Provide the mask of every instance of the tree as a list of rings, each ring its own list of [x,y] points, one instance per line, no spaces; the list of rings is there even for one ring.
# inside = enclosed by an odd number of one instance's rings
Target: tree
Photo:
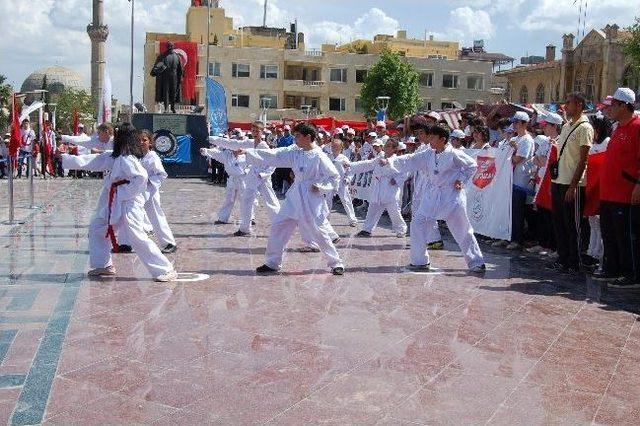
[[[9,124],[10,110],[11,112],[12,104],[11,96],[13,92],[12,87],[6,83],[6,76],[0,74],[0,131],[4,131],[8,128]]]
[[[640,17],[635,17],[635,23],[626,29],[629,33],[630,36],[623,41],[623,52],[627,57],[630,63],[631,75],[626,77],[630,77],[636,80],[640,80]]]
[[[366,116],[375,116],[377,105],[376,97],[389,95],[390,99],[387,115],[391,118],[399,118],[415,112],[421,103],[419,95],[419,74],[415,67],[398,54],[385,49],[381,54],[379,61],[367,72],[361,91],[361,100]]]
[[[88,128],[92,126],[94,122],[95,110],[91,95],[84,90],[65,89],[57,96],[56,119],[57,128],[64,132],[69,133],[73,130],[73,115],[74,109],[78,111],[79,120]]]

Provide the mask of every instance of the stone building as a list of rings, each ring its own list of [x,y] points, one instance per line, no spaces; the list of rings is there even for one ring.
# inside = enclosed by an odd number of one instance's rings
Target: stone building
[[[631,77],[631,68],[622,51],[622,42],[629,35],[615,24],[606,26],[603,30],[593,29],[574,47],[575,38],[573,34],[564,34],[563,45],[560,59],[556,59],[556,48],[553,44],[546,47],[545,61],[531,66],[520,66],[507,71],[499,72],[498,76],[508,79],[507,97],[513,102],[524,104],[562,102],[567,94],[576,91],[582,92],[592,101],[597,101],[614,92],[616,88],[622,85],[631,86],[634,90],[639,91],[639,82]]]
[[[363,120],[360,91],[366,72],[380,59],[376,49],[383,45],[402,52],[421,74],[420,91],[424,108],[434,109],[449,108],[480,102],[488,102],[490,98],[489,86],[492,75],[492,62],[478,60],[461,60],[458,56],[458,43],[407,39],[406,32],[401,31],[395,36],[378,36],[369,45],[373,52],[366,53],[352,46],[325,46],[320,50],[306,50],[304,33],[297,32],[295,24],[289,29],[264,27],[233,28],[233,18],[227,17],[223,8],[211,7],[211,31],[207,38],[207,7],[195,4],[187,11],[186,34],[146,33],[145,60],[144,102],[149,110],[157,110],[154,101],[154,80],[148,73],[159,52],[160,40],[189,41],[198,43],[199,76],[210,75],[226,88],[229,118],[233,121],[249,121],[260,116],[263,106],[267,106],[269,120],[285,117],[303,117],[302,107],[309,105],[313,114],[323,114],[335,116],[341,119]],[[205,101],[204,81],[201,77],[197,83],[196,105],[203,105]],[[210,64],[206,63],[208,37],[209,43]]]

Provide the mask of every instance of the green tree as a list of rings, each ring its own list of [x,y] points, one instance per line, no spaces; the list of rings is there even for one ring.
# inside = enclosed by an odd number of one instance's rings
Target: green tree
[[[9,121],[12,105],[11,94],[12,96],[13,91],[12,87],[6,83],[7,77],[1,74],[0,75],[0,131],[5,131],[9,125]]]
[[[367,72],[361,91],[361,100],[366,116],[374,116],[377,108],[376,98],[380,96],[390,96],[390,100],[387,114],[389,118],[400,118],[417,110],[421,102],[419,94],[419,74],[415,67],[398,54],[385,49],[381,54],[379,61]]]
[[[626,77],[636,80],[640,80],[640,17],[635,17],[635,23],[626,29],[628,31],[630,36],[623,41],[623,51],[630,63],[631,75]],[[628,82],[623,82],[623,84],[628,84]]]
[[[69,134],[73,129],[73,114],[75,108],[78,112],[79,120],[87,128],[91,127],[95,121],[95,109],[93,104],[91,95],[84,90],[64,89],[57,97],[56,118],[56,122],[58,129]]]

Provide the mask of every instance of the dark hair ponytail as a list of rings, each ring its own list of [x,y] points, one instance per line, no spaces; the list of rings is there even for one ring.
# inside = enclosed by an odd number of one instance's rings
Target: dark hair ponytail
[[[136,129],[131,123],[122,123],[116,127],[114,135],[114,147],[112,157],[116,158],[120,156],[124,156],[133,155],[140,159],[140,158],[144,157],[138,141]]]

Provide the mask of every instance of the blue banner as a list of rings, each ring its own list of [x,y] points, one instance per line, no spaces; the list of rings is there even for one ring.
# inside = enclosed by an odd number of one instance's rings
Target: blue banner
[[[168,156],[162,158],[162,161],[168,163],[191,163],[191,148],[193,137],[189,135],[176,136],[177,145],[175,150],[172,155]]]
[[[376,120],[379,121],[386,121],[386,111],[384,110],[378,110],[376,114]]]
[[[228,125],[227,106],[225,88],[211,77],[206,77],[206,83],[207,93],[209,129],[210,135],[217,135],[226,132],[228,129]]]

